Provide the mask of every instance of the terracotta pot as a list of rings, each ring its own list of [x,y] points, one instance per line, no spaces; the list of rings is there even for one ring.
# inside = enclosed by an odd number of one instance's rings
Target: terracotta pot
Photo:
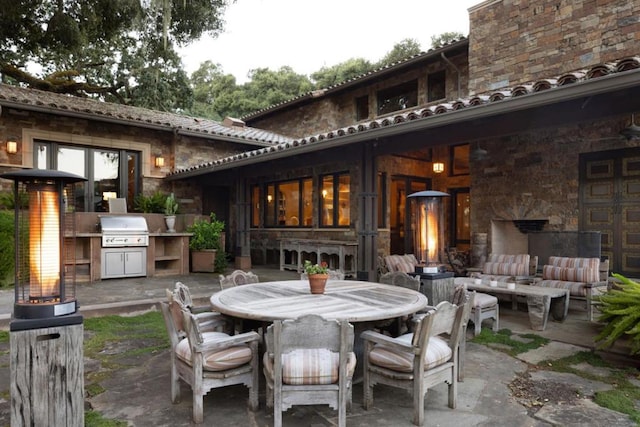
[[[310,288],[311,294],[324,294],[326,283],[328,278],[328,274],[309,274],[308,277]]]

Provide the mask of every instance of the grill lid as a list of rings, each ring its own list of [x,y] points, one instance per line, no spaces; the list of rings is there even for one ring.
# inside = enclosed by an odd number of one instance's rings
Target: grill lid
[[[148,233],[148,229],[146,219],[140,216],[100,216],[100,224],[102,233],[106,234],[111,233],[120,234],[125,233],[132,234],[141,233],[139,234]]]

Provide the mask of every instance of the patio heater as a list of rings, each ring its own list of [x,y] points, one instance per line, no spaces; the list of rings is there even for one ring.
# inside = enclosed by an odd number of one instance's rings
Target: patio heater
[[[435,305],[443,300],[450,300],[453,288],[453,272],[447,272],[444,265],[441,261],[441,254],[444,247],[444,225],[443,198],[449,196],[446,192],[429,190],[412,193],[406,197],[411,198],[412,218],[412,227],[414,243],[414,250],[418,264],[415,268],[415,273],[421,277],[421,290],[427,297],[431,305]]]
[[[75,296],[74,235],[74,208],[75,185],[86,178],[64,172],[32,169],[5,173],[0,177],[14,181],[15,220],[15,298],[13,314],[10,324],[11,390],[11,425],[53,425],[80,426],[84,425],[83,378],[83,317],[77,312],[78,306]]]

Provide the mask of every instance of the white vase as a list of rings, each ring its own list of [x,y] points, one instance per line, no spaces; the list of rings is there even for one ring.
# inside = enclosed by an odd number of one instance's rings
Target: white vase
[[[170,216],[165,216],[165,221],[167,228],[167,232],[174,232],[176,231],[174,227],[175,227],[175,224],[176,216],[174,215]]]

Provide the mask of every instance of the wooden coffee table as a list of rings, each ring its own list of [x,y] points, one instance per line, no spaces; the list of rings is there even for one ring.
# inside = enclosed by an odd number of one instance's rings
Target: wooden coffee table
[[[480,292],[495,295],[505,295],[511,298],[513,308],[517,309],[518,297],[525,297],[527,304],[529,317],[532,329],[537,330],[545,330],[550,311],[555,320],[561,321],[565,319],[568,313],[570,292],[566,289],[548,288],[516,283],[514,289],[508,289],[506,283],[499,282],[497,287],[490,286],[489,281],[484,278],[480,284],[476,284],[473,278],[468,278],[460,277],[455,279],[455,284],[465,284],[468,290]]]

